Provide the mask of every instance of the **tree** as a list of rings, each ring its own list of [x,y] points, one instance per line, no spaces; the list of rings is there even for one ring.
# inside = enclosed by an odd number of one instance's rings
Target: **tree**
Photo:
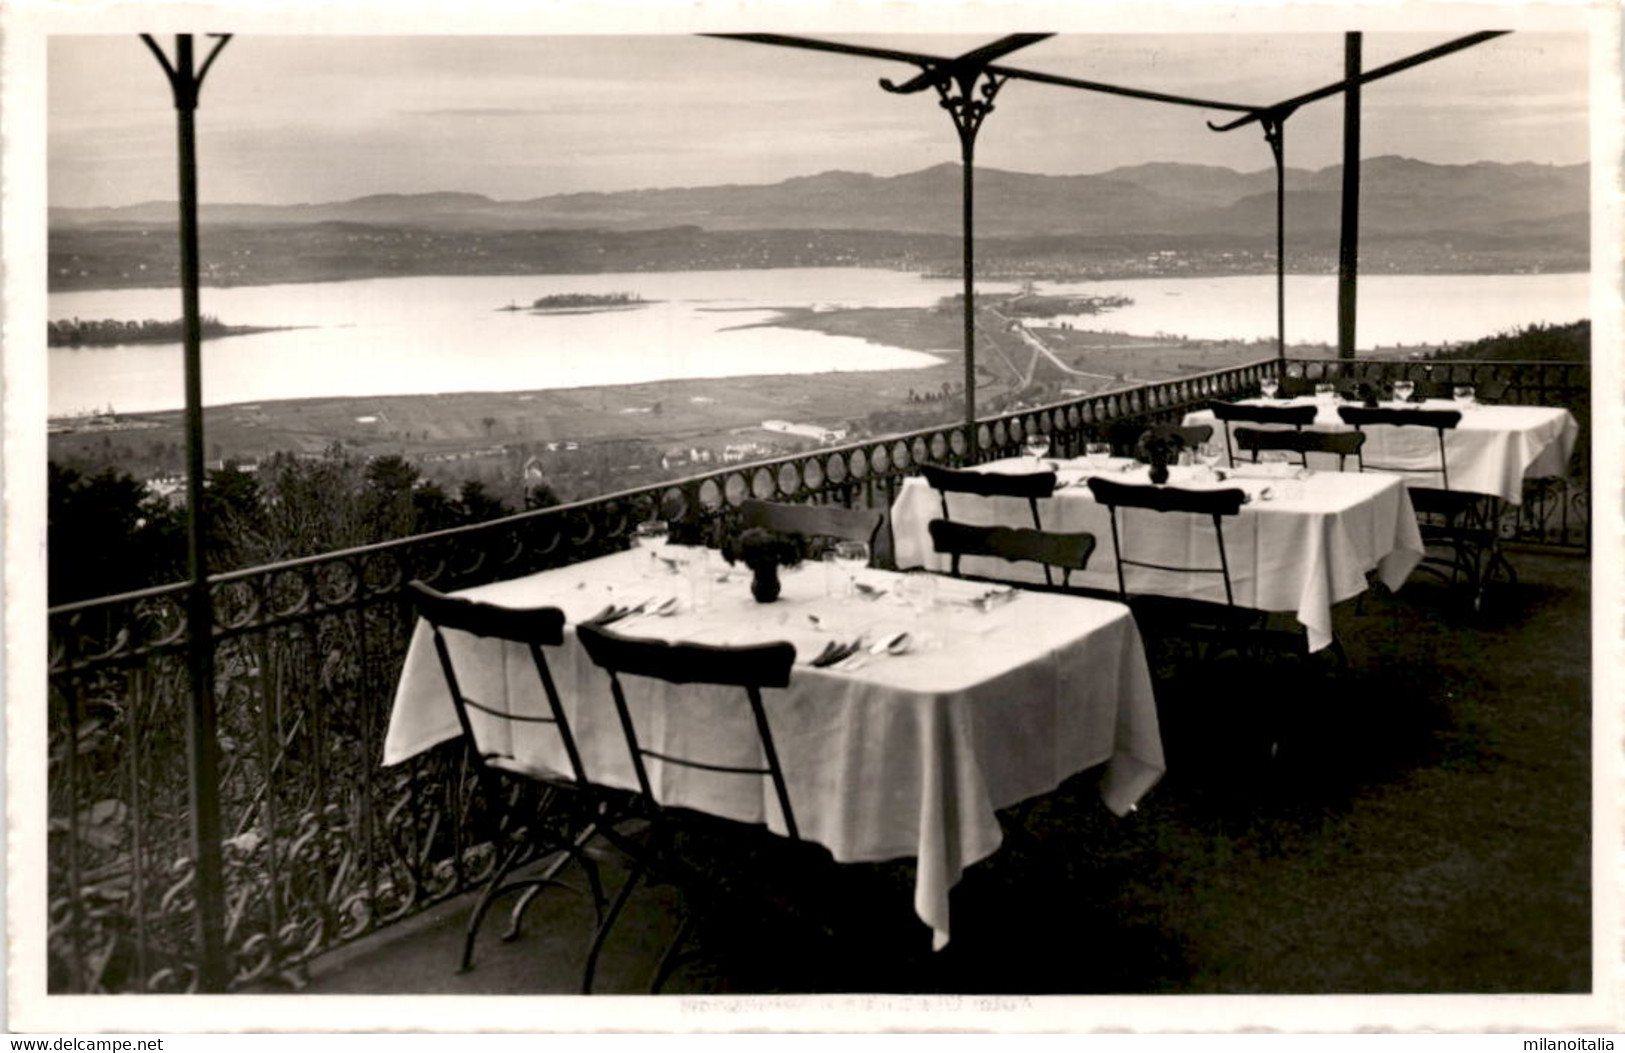
[[[258,553],[265,549],[262,496],[258,476],[243,470],[232,461],[209,473],[205,482],[204,501],[206,512],[210,570],[222,570],[251,565]]]
[[[93,475],[52,462],[48,466],[48,602],[53,605],[122,592],[179,579],[185,573],[184,522],[160,499],[149,495],[144,485],[128,474],[108,467]]]
[[[411,495],[415,532],[426,533],[457,526],[460,520],[458,508],[438,482],[424,481],[415,487]]]
[[[460,517],[464,523],[476,523],[498,518],[510,514],[510,509],[499,499],[490,495],[482,481],[475,479],[469,479],[462,484],[459,495]]]
[[[413,532],[416,519],[414,504],[414,490],[419,478],[418,469],[399,455],[383,455],[369,461],[364,472],[365,488],[362,497],[362,513],[373,540],[385,540],[409,535]]]

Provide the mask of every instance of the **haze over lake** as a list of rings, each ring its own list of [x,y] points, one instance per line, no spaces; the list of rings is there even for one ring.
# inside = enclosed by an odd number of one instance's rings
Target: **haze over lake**
[[[304,328],[211,340],[204,343],[204,402],[210,405],[311,397],[548,389],[701,377],[907,368],[932,364],[933,356],[850,338],[786,328],[738,328],[771,319],[773,307],[925,307],[960,290],[960,282],[868,267],[621,274],[397,278],[202,289],[202,310],[233,326],[296,326]],[[1359,347],[1463,341],[1538,322],[1561,323],[1589,317],[1589,275],[1580,274],[1371,276],[1359,281]],[[1077,327],[1201,338],[1274,338],[1274,277],[1258,276],[1040,284],[1043,292],[1121,293],[1136,302],[1107,314],[1070,318]],[[49,415],[57,416],[107,408],[127,413],[177,408],[183,404],[180,344],[145,344],[116,347],[49,350]],[[180,317],[177,289],[123,289],[51,294],[49,318],[142,320]],[[1328,275],[1287,278],[1288,341],[1335,343],[1337,278]],[[633,293],[651,302],[637,309],[567,314],[499,310],[553,293]],[[1013,283],[983,282],[977,288],[989,292],[1012,291]]]

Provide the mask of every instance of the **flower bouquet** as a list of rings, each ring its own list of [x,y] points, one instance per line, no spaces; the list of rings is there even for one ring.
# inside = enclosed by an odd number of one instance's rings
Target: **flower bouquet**
[[[760,527],[752,527],[724,538],[720,551],[729,564],[742,563],[753,571],[752,593],[759,602],[772,602],[780,593],[779,568],[795,566],[805,557],[805,543],[800,535],[786,535]]]
[[[1178,435],[1163,431],[1153,430],[1145,433],[1136,445],[1136,458],[1150,464],[1150,479],[1154,484],[1161,485],[1167,482],[1169,475],[1169,465],[1177,461],[1178,455],[1184,444]]]

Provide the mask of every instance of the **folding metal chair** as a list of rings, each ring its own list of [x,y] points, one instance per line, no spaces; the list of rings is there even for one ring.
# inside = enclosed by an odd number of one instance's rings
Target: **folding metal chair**
[[[611,693],[631,757],[638,788],[635,807],[650,823],[643,843],[633,842],[614,830],[604,834],[633,858],[633,868],[596,933],[583,976],[582,993],[590,993],[600,952],[635,887],[647,877],[674,883],[687,900],[698,880],[684,873],[686,869],[674,851],[670,810],[657,799],[649,775],[647,760],[728,777],[745,776],[770,780],[790,842],[800,842],[799,830],[762,697],[762,689],[787,687],[796,652],[786,641],[737,648],[630,638],[598,626],[579,624],[575,632],[591,660],[608,674]],[[726,764],[651,748],[644,743],[624,690],[623,677],[646,677],[677,685],[700,684],[742,688],[760,748],[760,764]],[[686,912],[676,935],[662,955],[649,989],[653,994],[663,986],[693,928],[696,916]]]
[[[1298,453],[1302,467],[1308,467],[1308,453],[1322,453],[1338,456],[1338,471],[1346,470],[1347,457],[1358,457],[1366,439],[1365,434],[1359,431],[1349,432],[1290,431],[1238,427],[1234,431],[1235,444],[1245,453],[1251,453],[1253,463],[1258,463],[1260,451],[1277,451]]]
[[[486,913],[500,896],[524,888],[525,894],[515,905],[504,941],[518,937],[524,912],[541,888],[551,885],[569,888],[555,877],[567,862],[575,861],[587,875],[597,917],[603,917],[604,896],[595,862],[582,850],[597,833],[606,798],[588,782],[575,740],[542,648],[562,644],[563,613],[556,607],[507,608],[443,594],[418,580],[406,586],[419,616],[430,626],[439,661],[482,794],[492,806],[509,805],[502,815],[511,842],[502,853],[467,925],[459,971],[471,970],[476,936]],[[544,713],[522,713],[490,700],[481,703],[465,694],[446,636],[448,630],[523,646],[528,650],[548,707]],[[560,773],[542,769],[516,756],[507,745],[514,725],[552,725],[564,752],[569,771]],[[504,882],[515,866],[528,859],[539,860],[554,853],[563,854],[539,876]],[[535,812],[516,808],[516,796],[505,793],[504,778],[538,791],[541,799]],[[562,831],[548,824],[554,810],[565,819]],[[471,711],[481,714],[482,734]]]
[[[1224,429],[1228,464],[1233,468],[1236,462],[1231,425],[1235,422],[1287,425],[1298,431],[1315,420],[1319,407],[1312,405],[1288,406],[1253,405],[1215,401],[1210,403],[1209,407]]]
[[[1464,575],[1468,581],[1475,610],[1481,607],[1485,583],[1498,566],[1513,584],[1517,574],[1501,552],[1494,526],[1497,501],[1493,496],[1451,489],[1445,435],[1461,421],[1461,411],[1400,408],[1374,408],[1343,406],[1337,409],[1343,421],[1361,432],[1372,425],[1431,430],[1435,436],[1436,457],[1427,463],[1405,462],[1374,463],[1361,452],[1359,460],[1361,471],[1379,471],[1407,475],[1438,475],[1440,487],[1407,486],[1411,502],[1419,517],[1424,544],[1451,550],[1451,558],[1425,557],[1420,567],[1456,584]]]
[[[983,472],[928,465],[921,465],[922,475],[939,495],[943,519],[952,521],[948,498],[949,493],[959,493],[988,497],[1006,497],[1025,498],[1028,502],[1034,529],[1043,530],[1038,501],[1053,496],[1057,481],[1056,472],[1014,473]],[[1053,585],[1053,579],[1047,565],[1045,571],[1045,583]]]
[[[1023,561],[1036,562],[1062,571],[1061,589],[1069,589],[1071,572],[1085,570],[1096,545],[1095,535],[1086,532],[1072,533],[1047,532],[1033,529],[962,524],[934,518],[928,525],[935,551],[951,556],[951,575],[961,577],[961,559],[965,556],[981,556],[999,558],[1012,562]]]

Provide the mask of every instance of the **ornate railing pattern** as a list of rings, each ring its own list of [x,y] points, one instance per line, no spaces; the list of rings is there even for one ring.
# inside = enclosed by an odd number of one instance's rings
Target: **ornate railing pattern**
[[[236,988],[280,976],[297,985],[302,962],[478,884],[494,861],[486,824],[456,742],[389,770],[379,765],[392,694],[413,625],[401,588],[415,577],[450,589],[506,578],[624,548],[633,523],[658,511],[696,539],[714,532],[744,497],[885,507],[920,462],[960,464],[1014,454],[1028,430],[1048,432],[1057,455],[1068,456],[1123,422],[1172,422],[1211,399],[1243,397],[1282,365],[1273,360],[991,417],[976,423],[974,447],[965,425],[951,425],[790,456],[467,527],[212,577],[219,731],[226,940]],[[189,700],[184,585],[66,605],[49,612],[49,988],[54,991],[186,991],[195,981],[185,759],[182,737]],[[1584,373],[1512,371],[1536,392],[1581,396]]]

